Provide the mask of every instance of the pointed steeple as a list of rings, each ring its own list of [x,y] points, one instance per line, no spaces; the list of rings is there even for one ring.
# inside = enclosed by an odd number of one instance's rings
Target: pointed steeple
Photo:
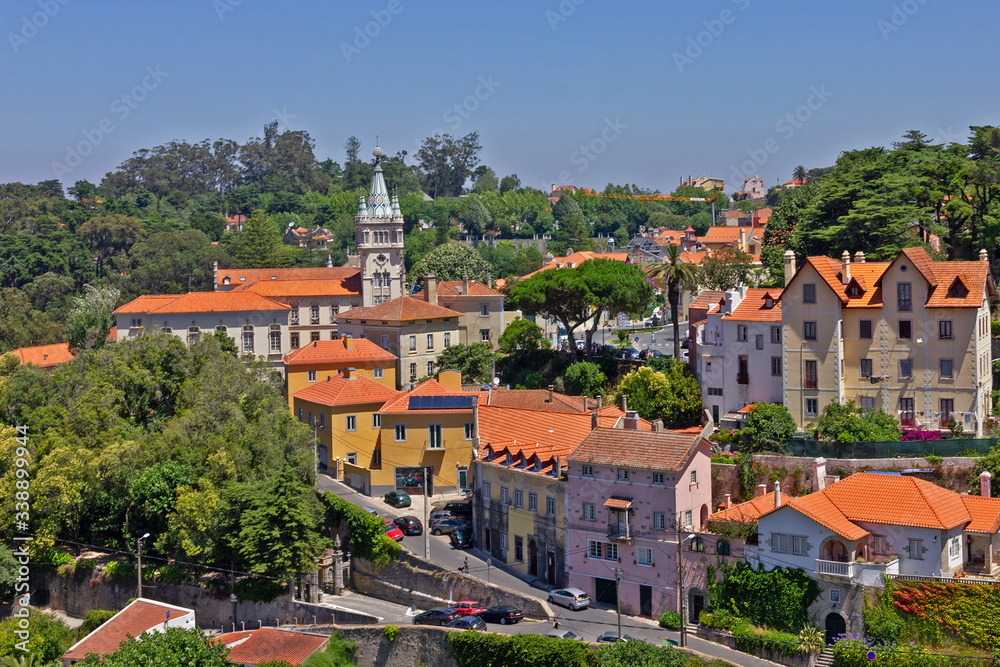
[[[397,195],[396,195],[394,191],[391,201],[391,214],[393,219],[401,219],[402,216]]]
[[[357,214],[357,218],[363,218],[367,217],[367,206],[365,197],[363,192],[359,192],[359,198]]]
[[[391,216],[390,205],[390,198],[387,191],[384,179],[383,172],[380,162],[383,155],[382,150],[377,146],[373,151],[376,161],[370,190],[368,200],[368,216],[375,218],[388,218]]]

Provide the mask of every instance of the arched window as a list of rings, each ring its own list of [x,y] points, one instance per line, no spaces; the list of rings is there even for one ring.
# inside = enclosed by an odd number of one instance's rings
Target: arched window
[[[196,326],[192,326],[188,328],[187,337],[187,341],[189,345],[194,345],[198,343],[200,339],[200,328]]]
[[[254,350],[254,327],[251,325],[244,325],[242,328],[242,350],[244,354],[253,354]]]
[[[731,556],[731,551],[730,544],[725,540],[719,540],[716,545],[716,549],[717,555],[724,556]]]
[[[693,552],[703,553],[705,549],[704,543],[702,539],[698,536],[694,536],[691,540],[690,546],[690,550]]]
[[[228,330],[226,325],[220,325],[222,324],[215,326],[215,331],[221,333],[226,334]]]
[[[229,275],[225,275],[223,279],[223,284],[226,285],[230,285],[231,283],[231,279]]]

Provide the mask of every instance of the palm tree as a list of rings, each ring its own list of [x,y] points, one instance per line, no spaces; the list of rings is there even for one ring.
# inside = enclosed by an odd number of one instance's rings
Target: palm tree
[[[674,358],[680,360],[679,311],[679,298],[683,287],[693,287],[697,282],[697,265],[683,262],[680,257],[680,247],[676,245],[667,245],[666,261],[652,265],[648,271],[654,283],[664,292],[671,309],[671,319],[673,327],[674,347]]]
[[[816,656],[823,651],[825,644],[824,636],[818,628],[813,626],[806,626],[800,632],[798,636],[798,651],[809,654],[809,667],[813,667],[816,663]]]
[[[805,183],[807,174],[806,170],[803,165],[798,165],[793,171],[793,179],[798,181],[800,185]]]
[[[6,656],[0,659],[0,667],[35,667],[36,661],[35,663],[36,656],[33,654],[29,655],[23,655],[19,658],[15,658],[11,656]]]

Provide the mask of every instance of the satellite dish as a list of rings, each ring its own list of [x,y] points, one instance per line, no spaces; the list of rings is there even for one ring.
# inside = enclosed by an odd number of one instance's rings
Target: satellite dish
[[[499,378],[494,376],[493,381],[494,386],[498,386],[500,382]]]

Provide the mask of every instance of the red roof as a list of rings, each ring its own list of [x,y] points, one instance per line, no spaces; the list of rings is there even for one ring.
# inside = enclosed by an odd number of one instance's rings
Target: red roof
[[[774,491],[757,496],[748,501],[732,505],[728,508],[719,510],[708,517],[708,521],[727,521],[749,523],[756,523],[761,516],[774,510]],[[783,493],[780,499],[780,505],[786,504],[790,498]]]
[[[148,313],[153,315],[183,313],[247,312],[258,311],[289,311],[290,306],[251,292],[191,292],[184,295],[173,296],[169,299],[149,299],[149,297],[140,297],[117,309],[114,314],[127,313]]]
[[[1000,530],[1000,498],[977,496],[962,495],[961,498],[972,520],[970,524],[966,527],[965,531],[978,533],[995,534]]]
[[[334,364],[369,361],[396,360],[396,356],[377,345],[369,339],[359,338],[343,337],[338,340],[327,340],[313,341],[285,356],[283,360],[286,366],[303,365]],[[351,349],[346,348],[350,341]]]
[[[445,281],[436,283],[436,291],[439,296],[487,296],[500,297],[502,294],[483,283],[475,280],[470,280],[468,293],[466,294],[463,281]],[[426,300],[426,291],[425,289],[413,295],[415,298]]]
[[[782,322],[780,301],[781,289],[777,288],[748,288],[746,295],[733,311],[722,318],[726,320],[762,322]],[[771,306],[766,306],[769,297]]]
[[[32,363],[41,368],[50,368],[56,365],[73,359],[75,355],[71,351],[68,343],[58,343],[55,344],[18,348],[10,351],[6,354],[17,354],[21,359],[21,364]]]
[[[298,665],[325,645],[329,639],[329,636],[309,634],[290,630],[274,628],[263,628],[249,631],[228,633],[221,635],[213,641],[224,645],[230,649],[228,660],[233,663],[257,665],[261,663],[282,660],[292,665]]]
[[[284,281],[325,280],[344,280],[360,273],[360,269],[356,267],[342,266],[344,267],[285,268],[281,269],[219,269],[218,274],[218,285],[223,286],[227,277],[230,279],[228,285],[234,285],[256,281],[267,281],[271,280]]]
[[[730,244],[739,241],[741,234],[741,229],[745,235],[749,229],[742,227],[717,225],[709,228],[704,237],[704,243],[709,244]]]
[[[294,398],[326,406],[351,405],[376,403],[383,404],[398,397],[401,393],[365,376],[355,375],[348,379],[342,374],[338,373],[324,381],[317,382],[294,394]]]
[[[465,392],[451,390],[434,379],[429,379],[407,392],[400,395],[396,400],[386,403],[378,413],[383,414],[408,414],[409,397],[413,396],[470,395]],[[433,410],[423,409],[419,413],[471,413],[473,409],[437,409]]]
[[[290,297],[361,295],[360,281],[354,276],[344,279],[286,280],[258,280],[248,284],[242,284],[232,292],[251,292],[269,297]]]
[[[571,460],[602,465],[661,470],[681,470],[694,454],[699,444],[708,441],[700,434],[681,434],[669,432],[651,432],[635,430],[599,428],[591,432],[583,442],[571,452],[568,458]]]
[[[194,624],[191,618],[182,623],[182,619],[194,614],[193,610],[143,598],[134,601],[72,647],[65,653],[64,658],[72,660],[81,660],[91,653],[103,656],[115,652],[123,641],[127,640],[129,636],[136,637],[149,630],[166,623],[168,628]]]
[[[480,405],[490,405],[499,407],[524,409],[557,412],[582,413],[589,413],[597,408],[595,400],[591,399],[587,400],[587,409],[584,408],[584,397],[567,395],[542,389],[494,389],[490,391],[480,391],[479,396]],[[614,410],[620,417],[625,415],[616,405],[606,405],[601,408],[602,414],[609,409]]]
[[[117,308],[114,312],[116,314],[146,314],[156,309],[181,297],[179,294],[166,294],[164,295],[143,295]]]
[[[431,304],[419,299],[404,295],[378,305],[366,308],[354,308],[337,316],[338,320],[355,321],[367,320],[400,322],[427,319],[458,318],[462,314],[458,312],[444,307]]]
[[[720,290],[702,290],[695,299],[689,306],[689,310],[694,309],[703,309],[707,311],[711,306],[721,304],[725,298],[725,292]]]

